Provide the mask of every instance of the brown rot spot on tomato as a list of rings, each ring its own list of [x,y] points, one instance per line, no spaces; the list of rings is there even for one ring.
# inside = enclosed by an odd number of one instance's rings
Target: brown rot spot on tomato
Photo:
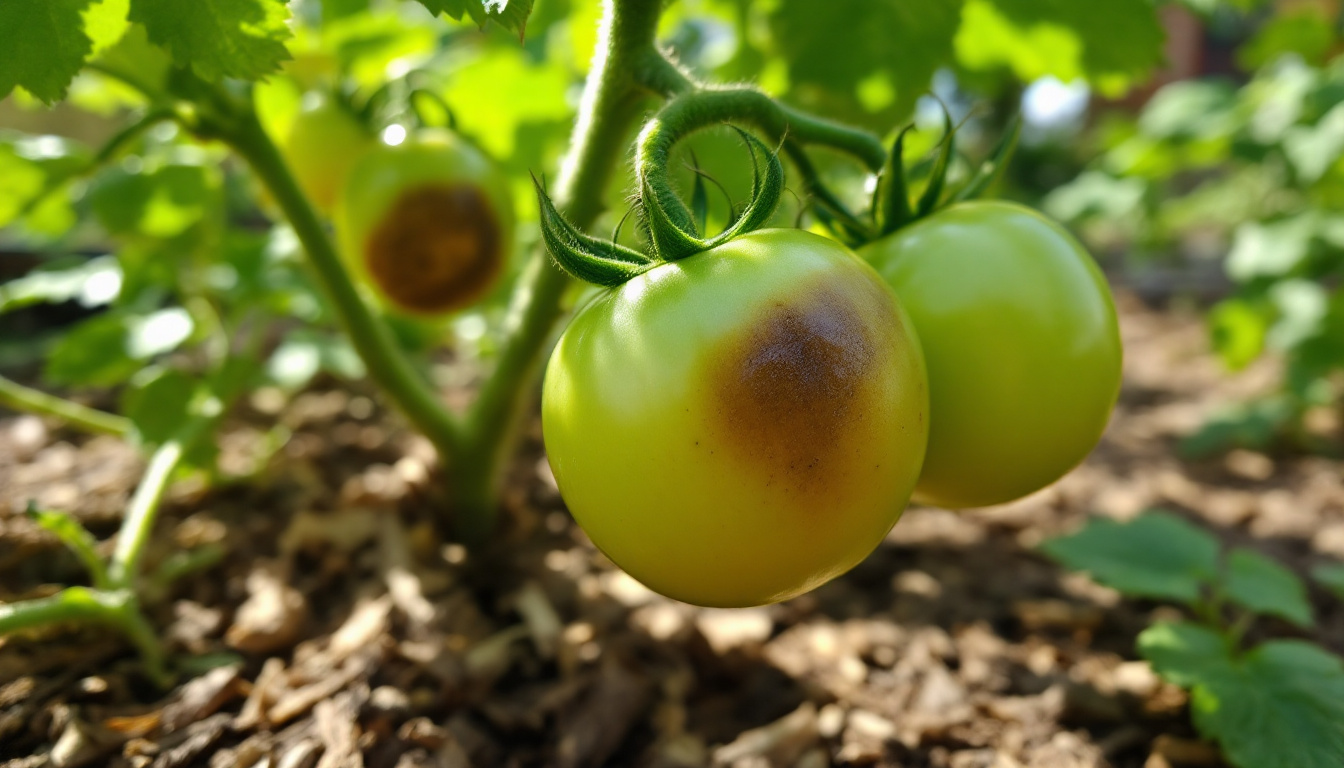
[[[744,464],[764,470],[766,484],[797,494],[830,494],[848,479],[838,475],[869,435],[873,413],[886,409],[880,401],[884,390],[878,382],[890,358],[892,329],[899,323],[888,300],[877,287],[828,283],[814,285],[765,307],[748,332],[730,341],[714,355],[709,383],[716,401],[712,412],[720,438]]]
[[[487,290],[501,270],[503,237],[493,207],[483,191],[471,184],[418,186],[404,190],[367,239],[364,256],[371,277],[391,302],[404,310],[419,314],[437,314],[470,305]]]

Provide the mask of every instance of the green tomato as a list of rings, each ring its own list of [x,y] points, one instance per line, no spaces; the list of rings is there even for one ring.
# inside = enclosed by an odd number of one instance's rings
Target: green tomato
[[[758,230],[700,254],[659,266],[597,297],[580,311],[561,337],[546,370],[542,402],[543,432],[551,468],[572,514],[598,547],[617,564],[653,590],[690,603],[722,607],[761,605],[801,594],[852,568],[874,549],[901,514],[917,477],[927,441],[927,381],[918,339],[890,289],[853,253],[833,241],[799,230]]]
[[[348,109],[319,92],[309,92],[281,144],[282,152],[302,190],[321,213],[330,215],[336,199],[352,167],[362,154],[376,144],[376,139]]]
[[[1059,225],[1026,208],[1001,201],[958,204],[868,245],[860,251],[899,295],[920,337],[929,368],[931,420],[928,454],[914,497],[918,502],[950,508],[978,507],[1012,501],[1049,485],[1077,465],[1098,442],[1119,393],[1122,353],[1116,310],[1104,277],[1084,248]]]
[[[452,132],[433,128],[413,134],[398,146],[379,145],[364,154],[350,172],[334,216],[343,254],[352,270],[385,306],[396,313],[418,317],[435,317],[466,307],[483,297],[503,272],[513,248],[514,222],[507,179],[487,156]]]

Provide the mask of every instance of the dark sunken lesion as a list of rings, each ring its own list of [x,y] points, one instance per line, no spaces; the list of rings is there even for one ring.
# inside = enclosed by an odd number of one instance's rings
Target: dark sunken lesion
[[[401,308],[415,313],[434,314],[466,306],[481,296],[501,270],[501,231],[492,205],[479,188],[464,184],[413,187],[404,191],[365,242],[365,259],[370,275],[390,300]]]
[[[871,385],[872,374],[888,360],[890,335],[881,328],[892,313],[877,289],[866,285],[848,293],[843,285],[820,284],[769,305],[748,334],[729,343],[715,359],[711,383],[717,401],[714,413],[723,442],[744,464],[764,470],[766,484],[801,494],[833,492],[830,481],[840,479],[835,471],[865,438],[864,422],[878,394]]]

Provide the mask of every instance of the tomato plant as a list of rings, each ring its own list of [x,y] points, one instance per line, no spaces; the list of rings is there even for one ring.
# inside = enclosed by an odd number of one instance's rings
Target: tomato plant
[[[1055,481],[1084,458],[1100,437],[1118,395],[1122,352],[1115,309],[1105,279],[1085,250],[1062,227],[1019,205],[995,202],[967,202],[947,208],[864,247],[861,251],[901,298],[923,343],[929,371],[931,421],[928,454],[914,498],[922,502],[952,508],[985,506],[1018,499]]]
[[[316,91],[307,95],[281,143],[281,149],[301,188],[315,206],[324,213],[330,214],[351,169],[364,153],[375,146],[377,140],[350,108],[331,97]]]
[[[454,133],[440,128],[419,131],[397,146],[380,145],[366,152],[351,170],[338,203],[336,219],[344,256],[353,272],[389,307],[407,314],[433,316],[467,306],[480,298],[500,275],[512,249],[513,218],[506,180],[488,157]]]
[[[798,230],[758,230],[693,256],[655,267],[600,295],[580,311],[560,340],[547,368],[542,407],[544,437],[551,466],[571,512],[599,548],[633,576],[659,592],[701,605],[738,606],[775,602],[804,592],[855,566],[874,548],[900,515],[918,474],[928,430],[925,372],[917,338],[887,286],[847,249],[825,238]]]

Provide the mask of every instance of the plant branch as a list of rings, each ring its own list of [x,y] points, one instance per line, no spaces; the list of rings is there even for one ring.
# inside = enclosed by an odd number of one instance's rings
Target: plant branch
[[[132,422],[124,417],[88,407],[17,383],[0,375],[0,405],[19,411],[58,418],[71,425],[89,432],[124,437],[132,431]]]
[[[787,139],[803,144],[821,145],[847,152],[857,157],[872,170],[879,170],[885,162],[887,154],[880,138],[868,132],[805,114],[782,104],[757,89],[740,87],[695,89],[671,99],[646,125],[637,143],[637,174],[666,166],[671,150],[680,139],[697,130],[720,123],[741,121],[754,125],[777,142]]]
[[[331,239],[311,204],[301,191],[275,145],[249,106],[236,106],[236,124],[215,126],[220,138],[232,146],[251,166],[266,186],[293,227],[308,256],[309,262],[335,310],[338,319],[365,364],[370,377],[408,418],[435,445],[444,461],[449,464],[459,456],[459,425],[441,402],[436,392],[419,375],[401,352],[386,325],[371,312],[350,278]]]
[[[95,623],[111,626],[119,630],[132,642],[143,658],[147,674],[162,687],[167,687],[171,677],[166,673],[162,648],[153,629],[140,613],[134,594],[129,590],[105,590],[80,587],[70,587],[48,597],[0,605],[0,636],[19,631],[68,622]]]
[[[570,280],[538,248],[515,291],[506,325],[505,343],[496,368],[483,387],[469,415],[463,447],[451,472],[459,532],[469,541],[482,541],[492,532],[500,470],[516,438],[517,424],[534,390],[536,371],[561,311],[561,298]],[[554,186],[554,199],[570,221],[581,228],[590,225],[603,208],[603,193],[622,156],[625,143],[639,114],[641,93],[649,89],[634,80],[636,71],[647,71],[656,58],[668,67],[659,69],[668,84],[681,74],[655,51],[654,40],[661,7],[661,0],[605,0],[599,39],[567,153]]]
[[[108,580],[111,587],[133,589],[139,566],[163,497],[173,474],[188,447],[219,418],[220,413],[191,418],[177,434],[158,447],[151,457],[143,477],[129,503],[119,532],[115,550],[108,568]]]

